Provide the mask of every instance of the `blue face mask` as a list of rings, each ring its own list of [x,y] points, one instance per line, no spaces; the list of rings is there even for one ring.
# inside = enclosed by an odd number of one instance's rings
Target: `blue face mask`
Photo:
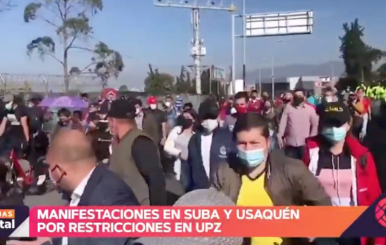
[[[322,133],[324,137],[325,137],[331,142],[335,144],[336,143],[342,140],[346,137],[347,132],[345,128],[343,127],[332,127],[330,128],[325,128]]]
[[[241,149],[238,149],[238,156],[247,167],[256,167],[262,163],[263,163],[266,157],[265,154],[265,149],[259,149],[246,151]]]

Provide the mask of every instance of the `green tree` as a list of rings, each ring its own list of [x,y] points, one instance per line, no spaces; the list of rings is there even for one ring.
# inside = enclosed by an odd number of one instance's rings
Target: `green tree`
[[[121,85],[118,90],[120,92],[125,92],[129,91],[128,87],[125,85]]]
[[[372,78],[372,65],[380,60],[383,56],[383,52],[366,44],[362,39],[364,35],[364,29],[359,23],[358,19],[356,19],[351,24],[345,23],[343,25],[344,35],[340,38],[341,42],[340,53],[345,65],[345,70],[348,77],[364,82]]]
[[[24,12],[24,20],[27,24],[35,20],[40,20],[53,28],[56,34],[61,41],[62,48],[59,55],[56,54],[56,44],[53,37],[47,36],[38,37],[31,41],[27,46],[27,54],[31,55],[35,50],[43,61],[46,57],[50,57],[60,63],[63,69],[65,91],[69,90],[70,81],[73,76],[85,73],[93,73],[100,77],[104,86],[111,75],[117,76],[123,68],[122,56],[117,52],[111,49],[105,44],[101,42],[97,43],[93,49],[81,46],[84,40],[88,39],[92,39],[93,31],[90,20],[94,15],[103,10],[103,0],[37,0],[26,5]],[[83,50],[91,53],[92,58],[89,64],[81,69],[77,66],[70,68],[69,65],[70,50],[74,49]]]
[[[144,82],[145,88],[145,92],[147,92],[153,95],[157,95],[169,93],[174,92],[174,78],[172,75],[165,73],[160,73],[157,69],[153,69],[151,64],[149,64],[149,70],[148,75],[145,79]]]
[[[190,77],[190,73],[188,72],[184,66],[181,67],[180,75],[176,77],[175,91],[178,93],[189,93],[192,89],[192,82]]]

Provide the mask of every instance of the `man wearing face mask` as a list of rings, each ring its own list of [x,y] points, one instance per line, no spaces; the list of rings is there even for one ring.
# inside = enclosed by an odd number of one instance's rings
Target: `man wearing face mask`
[[[231,133],[228,128],[219,128],[219,123],[217,119],[219,108],[216,101],[208,99],[200,104],[198,111],[198,116],[201,123],[201,127],[190,139],[188,147],[188,160],[187,162],[189,166],[191,180],[189,189],[202,189],[210,187],[211,180],[220,163],[223,163],[234,150],[231,137]]]
[[[165,112],[159,109],[158,108],[157,104],[157,100],[154,96],[150,96],[147,101],[149,108],[148,112],[150,112],[153,116],[155,119],[157,126],[158,130],[158,134],[159,134],[161,138],[161,142],[163,142],[166,140],[167,136],[166,121],[166,117]]]
[[[95,156],[88,139],[83,133],[77,130],[68,129],[58,133],[57,138],[52,142],[47,156],[47,160],[50,176],[55,185],[70,194],[70,202],[69,206],[75,207],[80,206],[135,206],[140,205],[133,192],[123,180],[102,165],[98,165]],[[37,243],[31,242],[31,244],[63,244],[61,245],[76,244],[92,245],[99,244],[111,244],[124,245],[128,243],[131,238],[76,238],[65,237],[61,238],[37,238],[42,243]]]
[[[287,156],[297,159],[302,159],[303,157],[305,141],[306,138],[317,135],[318,129],[318,117],[314,108],[309,105],[305,103],[305,98],[303,90],[297,89],[294,93],[294,97],[292,102],[286,105],[280,120],[278,133],[277,136],[279,147],[284,149]]]
[[[165,108],[166,118],[166,123],[167,133],[168,133],[173,129],[176,124],[176,120],[179,114],[178,111],[174,105],[174,101],[172,97],[169,95],[170,96],[166,96],[164,104]]]
[[[249,107],[248,108],[249,102],[248,93],[244,91],[243,91],[235,94],[234,99],[234,105],[236,110],[238,114],[246,113],[248,111]]]
[[[301,206],[305,205],[310,206],[331,206],[331,201],[317,180],[299,159],[297,160],[286,157],[281,150],[270,152],[269,128],[264,118],[258,114],[252,113],[249,113],[240,115],[233,130],[233,137],[237,145],[237,149],[238,155],[233,159],[228,159],[230,164],[221,164],[215,174],[212,181],[214,187],[228,196],[239,206]],[[302,239],[274,237],[252,237],[250,241],[244,244],[268,245],[283,244],[306,244]]]
[[[264,101],[258,96],[258,91],[256,90],[252,90],[251,92],[251,96],[248,105],[248,111],[250,112],[261,113],[262,110],[264,105],[263,106]]]
[[[153,139],[156,144],[159,144],[161,140],[161,136],[159,133],[159,129],[158,129],[156,121],[153,115],[148,111],[143,110],[142,101],[139,99],[134,99],[135,109],[136,107],[136,115],[135,119],[137,126],[137,128],[142,130]]]
[[[109,169],[118,174],[133,190],[137,198],[141,205],[151,205],[162,206],[167,204],[166,199],[166,185],[160,159],[158,146],[146,132],[137,128],[136,118],[137,112],[134,101],[118,99],[113,101],[107,116],[109,120],[109,128],[112,135],[118,140],[118,144],[114,145],[111,153],[109,164]]]
[[[307,150],[303,160],[308,167],[310,171],[319,181],[329,196],[334,206],[368,206],[375,202],[382,193],[380,187],[378,179],[377,172],[372,155],[350,132],[351,122],[350,112],[346,105],[340,102],[326,103],[323,111],[320,111],[319,134],[306,140]],[[337,244],[342,245],[361,244],[359,238],[344,239],[337,239]],[[385,238],[375,238],[375,242],[370,244],[385,244]]]

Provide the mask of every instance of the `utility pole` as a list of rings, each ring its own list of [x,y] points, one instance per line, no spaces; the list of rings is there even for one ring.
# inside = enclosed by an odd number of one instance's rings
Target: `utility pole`
[[[236,10],[236,7],[232,4],[229,6],[223,6],[223,0],[219,1],[219,4],[216,4],[218,1],[198,0],[187,0],[183,1],[179,0],[154,0],[154,5],[160,7],[170,7],[186,9],[192,9],[192,16],[193,36],[191,54],[194,60],[194,67],[196,86],[196,90],[197,94],[202,94],[201,87],[201,58],[206,55],[206,48],[202,45],[204,44],[203,39],[200,39],[200,14],[199,16],[200,10],[214,10],[229,11],[231,12]]]

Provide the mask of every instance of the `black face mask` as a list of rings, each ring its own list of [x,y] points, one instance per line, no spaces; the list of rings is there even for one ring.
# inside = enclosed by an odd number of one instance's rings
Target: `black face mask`
[[[303,101],[304,103],[304,98],[296,96],[295,96],[293,100],[293,102],[295,106],[299,106]]]
[[[191,119],[187,119],[183,117],[179,118],[178,126],[179,125],[184,129],[186,129],[192,126],[193,122],[193,120]]]

